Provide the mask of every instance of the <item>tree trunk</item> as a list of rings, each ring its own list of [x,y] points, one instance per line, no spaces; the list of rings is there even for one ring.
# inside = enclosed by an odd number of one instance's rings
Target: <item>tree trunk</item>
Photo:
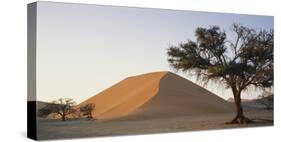
[[[65,121],[65,115],[62,115],[62,121]]]
[[[232,89],[235,103],[236,111],[236,115],[234,119],[229,123],[232,124],[241,124],[253,122],[251,120],[244,116],[243,111],[243,109],[241,103],[241,90],[237,90],[234,86]]]

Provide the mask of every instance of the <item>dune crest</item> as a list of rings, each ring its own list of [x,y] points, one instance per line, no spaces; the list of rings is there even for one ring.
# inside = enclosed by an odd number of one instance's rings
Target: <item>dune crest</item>
[[[221,113],[232,112],[233,108],[231,104],[220,98],[212,93],[188,80],[170,72],[165,71],[163,72],[155,72],[127,78],[107,89],[81,103],[77,107],[90,103],[96,104],[96,108],[93,112],[93,116],[98,119],[112,119],[127,116],[127,117],[138,118],[163,117],[189,115],[204,115],[216,113]]]

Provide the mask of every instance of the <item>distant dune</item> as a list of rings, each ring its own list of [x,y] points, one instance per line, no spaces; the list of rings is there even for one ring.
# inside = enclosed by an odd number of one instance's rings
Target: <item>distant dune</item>
[[[169,117],[181,116],[210,115],[220,113],[225,113],[234,112],[234,105],[224,100],[212,93],[188,80],[170,72],[154,72],[151,73],[130,77],[123,80],[109,88],[90,98],[78,105],[77,107],[90,103],[96,104],[96,108],[93,112],[93,116],[98,119],[108,119],[124,117],[125,116],[135,118]]]
[[[242,102],[243,109],[246,110],[263,109],[273,109],[273,95],[269,95],[271,96],[262,97],[264,98],[250,99],[243,99],[241,100]],[[234,99],[233,98],[229,98],[231,99],[226,100],[232,103],[234,103]]]
[[[252,102],[256,100],[257,99],[241,99],[242,104],[243,103],[248,102]],[[235,102],[233,97],[230,98],[226,100],[229,102],[234,103]]]

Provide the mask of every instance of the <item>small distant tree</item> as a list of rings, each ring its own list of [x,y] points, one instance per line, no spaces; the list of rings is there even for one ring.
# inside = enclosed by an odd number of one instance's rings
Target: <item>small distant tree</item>
[[[80,107],[80,111],[84,117],[85,117],[89,120],[94,118],[93,117],[92,114],[95,108],[95,104],[87,104],[85,105]]]
[[[75,113],[77,111],[72,107],[76,104],[75,103],[72,99],[68,98],[60,98],[60,99],[50,102],[52,103],[46,104],[46,106],[39,110],[40,114],[43,115],[43,114],[46,115],[53,113],[55,113],[59,115],[60,115],[62,121],[65,121],[67,116]]]
[[[258,101],[257,99],[257,103],[262,104],[260,105],[266,106],[264,107],[268,110],[272,110],[273,108],[274,102],[273,98],[274,98],[272,93],[268,92],[264,91],[266,92],[264,92],[260,95]]]
[[[257,30],[243,26],[244,25],[235,24],[231,27],[235,35],[236,35],[234,40],[228,40],[225,31],[217,26],[211,26],[207,28],[198,27],[195,32],[196,40],[195,42],[190,40],[185,43],[182,43],[177,46],[170,46],[168,49],[168,61],[172,67],[183,72],[190,71],[196,73],[197,77],[203,81],[215,80],[223,83],[226,87],[231,89],[233,94],[237,113],[234,119],[229,123],[247,123],[252,121],[244,116],[241,104],[241,92],[245,90],[250,86],[264,88],[273,86],[273,47],[274,43],[273,36],[273,30]]]

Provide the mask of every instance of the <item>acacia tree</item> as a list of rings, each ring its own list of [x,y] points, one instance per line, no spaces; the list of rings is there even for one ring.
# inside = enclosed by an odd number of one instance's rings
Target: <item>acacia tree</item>
[[[50,102],[52,103],[45,104],[47,105],[43,108],[39,110],[40,114],[42,114],[47,115],[51,113],[55,113],[59,115],[60,115],[62,121],[65,121],[67,116],[71,114],[73,114],[77,111],[72,107],[76,104],[75,103],[72,99],[68,98],[60,98],[60,99]]]
[[[93,119],[92,112],[93,112],[95,108],[95,104],[89,103],[91,104],[87,104],[83,106],[82,106],[79,108],[81,113],[82,113],[82,115],[86,117],[86,118],[90,120],[91,119]]]
[[[234,119],[229,123],[247,123],[252,121],[244,116],[241,104],[241,92],[245,90],[250,86],[252,86],[264,88],[273,86],[273,30],[256,30],[237,24],[233,24],[232,30],[236,36],[234,40],[228,40],[225,32],[219,26],[211,26],[207,28],[198,27],[195,32],[196,41],[192,41],[190,40],[185,43],[181,43],[176,46],[170,46],[167,51],[168,57],[168,61],[173,68],[185,72],[187,71],[194,72],[200,80],[208,82],[210,80],[214,80],[222,82],[226,87],[231,89],[233,93],[237,113]]]
[[[58,104],[56,105],[57,107],[53,109],[55,109],[55,113],[59,114],[61,116],[61,120],[64,121],[66,120],[66,116],[67,116],[76,112],[76,110],[72,107],[76,104],[75,103],[72,99],[68,98],[61,98],[56,101],[53,101],[54,104]]]

